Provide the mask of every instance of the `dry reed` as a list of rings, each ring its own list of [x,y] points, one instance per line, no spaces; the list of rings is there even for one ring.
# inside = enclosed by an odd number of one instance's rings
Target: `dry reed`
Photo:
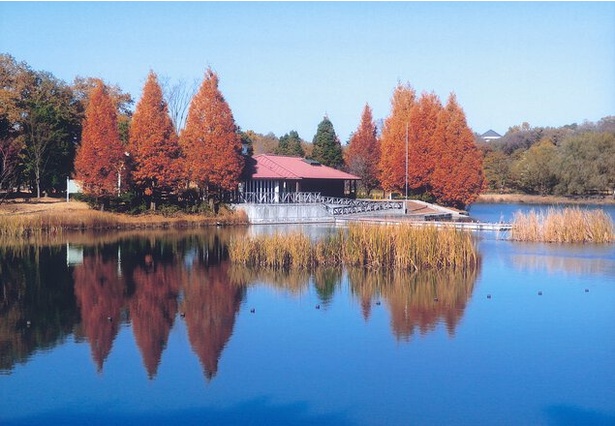
[[[418,227],[407,224],[395,226],[374,226],[362,224],[351,224],[347,230],[342,230],[314,243],[306,236],[299,233],[283,235],[278,234],[231,240],[229,247],[229,256],[232,262],[248,266],[296,269],[310,269],[317,266],[356,266],[372,269],[392,268],[406,270],[457,268],[463,268],[477,263],[476,247],[470,233],[452,228]]]
[[[194,228],[215,225],[232,225],[247,224],[247,217],[243,211],[233,212],[227,212],[218,216],[206,217],[195,215],[180,215],[172,218],[148,214],[137,216],[133,216],[90,210],[74,212],[46,212],[30,214],[0,215],[0,241],[7,242],[33,239],[37,240],[44,239],[60,235],[64,232],[90,230],[162,229],[171,228],[175,229]]]
[[[537,213],[533,210],[528,213],[517,212],[514,216],[511,233],[511,239],[516,241],[562,243],[610,243],[615,242],[615,234],[613,222],[607,213],[600,209],[591,210],[575,208],[550,209],[546,212]]]

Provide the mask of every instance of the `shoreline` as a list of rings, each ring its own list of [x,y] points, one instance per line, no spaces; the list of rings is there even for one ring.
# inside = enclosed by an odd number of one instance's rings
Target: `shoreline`
[[[48,234],[53,235],[64,232],[91,230],[97,231],[108,230],[185,229],[214,226],[247,225],[247,217],[241,212],[225,211],[215,216],[179,213],[167,216],[155,213],[149,213],[133,216],[125,214],[101,211],[89,207],[86,203],[72,200],[68,202],[54,198],[41,198],[43,199],[13,200],[0,204],[0,237],[15,237],[20,238],[35,235]]]
[[[179,213],[167,216],[157,213],[149,213],[133,216],[126,214],[100,211],[89,207],[86,203],[72,200],[68,202],[58,198],[45,197],[40,199],[19,199],[5,200],[0,206],[0,235],[16,237],[44,233],[51,233],[90,230],[141,230],[164,229],[186,229],[216,226],[249,225],[248,219],[242,211],[227,211],[215,216]],[[546,204],[579,206],[584,205],[615,206],[615,199],[610,197],[576,198],[514,194],[485,193],[480,195],[474,204],[498,204],[509,203],[533,205]]]
[[[507,203],[530,204],[544,204],[583,205],[615,205],[615,199],[612,197],[579,197],[575,198],[560,196],[546,196],[522,194],[509,194],[487,193],[482,193],[473,204],[502,204]]]

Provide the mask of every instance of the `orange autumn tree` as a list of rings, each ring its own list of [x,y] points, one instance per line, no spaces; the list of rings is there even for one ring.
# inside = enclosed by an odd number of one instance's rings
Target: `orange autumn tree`
[[[483,187],[484,178],[483,173],[483,157],[475,142],[473,134],[466,122],[465,113],[458,103],[455,95],[451,94],[445,107],[439,114],[435,140],[439,154],[439,158],[433,173],[432,180],[433,194],[439,203],[459,208],[463,208],[475,201]]]
[[[243,158],[241,154],[241,140],[230,108],[218,87],[218,75],[208,68],[202,84],[197,94],[193,98],[189,109],[186,126],[180,137],[180,143],[185,155],[186,169],[192,182],[198,185],[202,196],[219,199],[224,191],[230,191],[235,189],[239,181],[243,166]]]
[[[442,110],[442,105],[438,97],[433,93],[423,93],[412,109],[410,115],[408,133],[409,144],[408,173],[408,183],[409,187],[414,193],[423,194],[431,192],[431,178],[435,165],[440,155],[434,143],[434,137],[440,111]]]
[[[362,114],[361,122],[356,132],[352,134],[346,151],[344,156],[349,172],[361,177],[361,184],[369,197],[372,190],[378,187],[379,183],[378,178],[378,165],[380,158],[380,149],[379,142],[376,136],[376,127],[373,120],[372,111],[368,104],[366,104]]]
[[[86,110],[82,131],[81,143],[77,150],[75,161],[75,179],[81,182],[84,193],[96,198],[99,205],[103,208],[110,198],[118,193],[119,189],[120,176],[124,173],[124,163],[125,159],[124,148],[121,143],[118,131],[116,109],[102,81],[97,79],[96,86],[92,89]]]
[[[408,84],[406,85],[398,84],[393,94],[391,102],[391,114],[385,121],[380,142],[381,155],[379,165],[381,187],[386,191],[399,191],[403,192],[405,188],[405,169],[406,151],[405,146],[407,131],[409,125],[411,112],[416,102],[416,94],[413,88]]]
[[[181,151],[178,139],[169,115],[167,103],[164,101],[162,91],[154,72],[150,72],[144,87],[142,96],[135,109],[130,130],[128,148],[133,166],[131,172],[132,180],[141,191],[147,196],[151,196],[151,209],[155,209],[157,203],[164,194],[176,189],[181,178]]]

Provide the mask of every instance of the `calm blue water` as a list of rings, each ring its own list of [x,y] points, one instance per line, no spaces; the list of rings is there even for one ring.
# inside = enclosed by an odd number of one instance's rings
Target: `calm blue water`
[[[526,213],[533,210],[537,212],[546,212],[552,208],[577,207],[572,205],[556,205],[540,204],[506,203],[483,203],[471,205],[468,211],[470,216],[480,221],[492,223],[501,222],[509,223],[513,221],[513,217],[516,212]],[[584,209],[602,209],[612,217],[615,221],[615,205],[579,205],[578,207]]]
[[[424,424],[527,424],[568,425],[615,424],[615,246],[566,246],[510,243],[485,233],[477,238],[482,261],[479,269],[459,274],[374,275],[356,271],[326,270],[313,275],[260,273],[229,267],[223,245],[230,237],[224,229],[200,234],[110,237],[40,249],[0,249],[0,280],[3,290],[0,308],[0,424],[265,424],[333,424],[337,425]]]

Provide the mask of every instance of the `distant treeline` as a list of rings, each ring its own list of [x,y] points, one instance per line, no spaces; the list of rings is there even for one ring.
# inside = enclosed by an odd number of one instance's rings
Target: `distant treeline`
[[[526,123],[510,128],[504,136],[498,140],[487,142],[483,141],[477,136],[478,143],[484,154],[484,169],[487,189],[496,192],[521,192],[529,194],[571,196],[613,195],[615,190],[615,116],[607,116],[595,123],[589,122],[567,125],[558,128],[544,127],[533,127]]]

